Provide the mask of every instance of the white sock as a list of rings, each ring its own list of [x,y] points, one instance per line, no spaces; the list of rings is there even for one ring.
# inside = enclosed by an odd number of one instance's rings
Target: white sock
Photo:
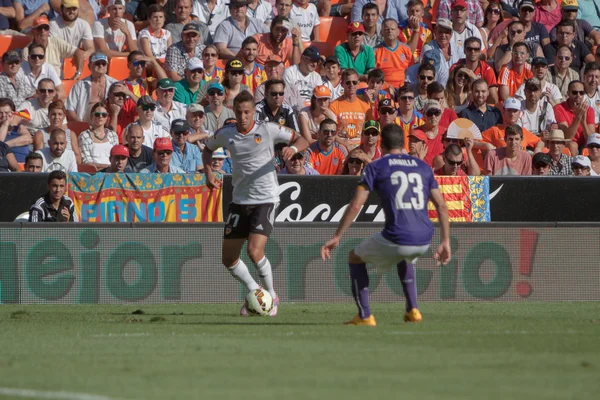
[[[259,262],[254,265],[258,270],[265,289],[266,289],[271,295],[275,300],[276,294],[274,290],[272,270],[271,265],[269,261],[265,255]]]
[[[239,258],[237,263],[228,269],[231,275],[237,280],[241,283],[245,285],[249,291],[257,290],[259,286],[253,278],[244,262]]]

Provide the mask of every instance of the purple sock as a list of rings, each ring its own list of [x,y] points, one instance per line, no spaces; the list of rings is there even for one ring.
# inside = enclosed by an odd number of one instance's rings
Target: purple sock
[[[369,292],[368,287],[369,283],[369,279],[366,268],[366,264],[357,264],[349,263],[353,297],[357,305],[359,316],[364,319],[368,318],[371,315],[369,303]]]
[[[405,261],[401,261],[397,266],[398,275],[402,284],[403,290],[406,300],[406,311],[409,311],[414,308],[418,308],[417,299],[417,293],[415,273],[415,269],[413,264],[410,264]]]

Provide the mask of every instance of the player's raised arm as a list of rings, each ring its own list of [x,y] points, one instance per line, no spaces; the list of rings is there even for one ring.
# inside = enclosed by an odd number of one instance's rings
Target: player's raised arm
[[[450,261],[451,255],[449,232],[450,228],[448,208],[442,195],[439,189],[437,188],[431,190],[430,194],[430,198],[434,205],[438,214],[440,225],[440,230],[441,242],[434,256],[438,263],[445,264]]]
[[[333,237],[322,246],[321,251],[321,255],[323,259],[330,259],[330,251],[337,247],[341,238],[344,233],[351,225],[368,199],[370,192],[365,186],[361,184],[357,188],[354,196],[349,205],[346,209],[343,216]]]

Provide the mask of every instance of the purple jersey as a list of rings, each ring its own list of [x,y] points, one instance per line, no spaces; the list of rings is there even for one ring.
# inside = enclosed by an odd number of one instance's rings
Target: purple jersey
[[[430,244],[435,229],[428,216],[428,204],[431,190],[439,187],[434,177],[431,167],[421,160],[408,155],[393,155],[389,154],[367,165],[360,184],[364,186],[370,191],[376,191],[383,207],[386,221],[382,236],[391,242],[401,245],[421,246]]]

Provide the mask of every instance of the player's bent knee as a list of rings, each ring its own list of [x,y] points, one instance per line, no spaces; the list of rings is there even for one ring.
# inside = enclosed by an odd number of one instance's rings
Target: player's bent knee
[[[249,256],[252,262],[257,263],[264,257],[264,249],[260,247],[256,246],[251,246],[249,245],[247,249],[248,256]]]
[[[364,262],[359,256],[355,254],[354,250],[351,250],[349,253],[348,258],[348,262],[350,263],[357,264],[364,263]]]

